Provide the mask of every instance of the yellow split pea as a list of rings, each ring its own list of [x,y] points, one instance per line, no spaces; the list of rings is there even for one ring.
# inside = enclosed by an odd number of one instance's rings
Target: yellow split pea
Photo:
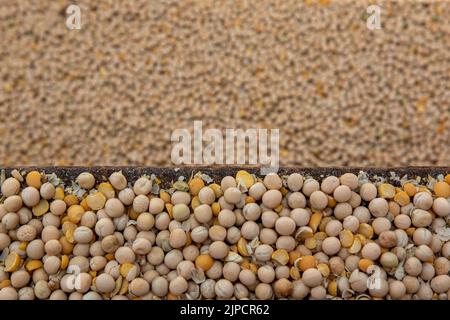
[[[49,208],[49,204],[47,200],[43,199],[41,199],[38,204],[32,207],[32,211],[35,216],[41,216],[48,212]]]
[[[241,170],[237,172],[236,176],[236,180],[238,184],[240,184],[239,183],[243,185],[248,189],[255,183],[254,178],[250,173],[244,170]]]
[[[203,180],[199,178],[195,177],[188,183],[190,193],[194,196],[197,196],[202,188],[206,185],[205,184]]]
[[[42,178],[41,174],[37,171],[30,171],[26,176],[26,182],[28,186],[30,186],[34,187],[38,189],[41,187],[42,183],[41,178],[42,180]]]
[[[104,194],[100,192],[96,192],[96,193],[91,194],[86,197],[86,201],[88,206],[93,210],[99,210],[103,208],[106,202],[106,198]]]

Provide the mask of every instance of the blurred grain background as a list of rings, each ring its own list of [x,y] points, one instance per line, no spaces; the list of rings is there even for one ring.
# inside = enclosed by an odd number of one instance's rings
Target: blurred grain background
[[[281,165],[324,166],[379,166],[450,165],[450,3],[434,1],[370,1],[380,5],[382,30],[371,31],[366,28],[366,1],[310,0],[263,1],[154,1],[100,1],[0,0],[0,165],[170,165],[170,133],[177,128],[192,128],[194,120],[202,120],[206,128],[280,128]],[[67,30],[65,9],[71,2],[81,6],[82,30]]]

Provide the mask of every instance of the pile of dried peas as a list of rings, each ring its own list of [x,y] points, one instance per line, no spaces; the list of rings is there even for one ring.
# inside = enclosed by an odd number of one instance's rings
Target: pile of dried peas
[[[0,300],[59,299],[287,299],[450,299],[450,174],[442,175],[430,181],[402,180],[395,186],[385,179],[371,180],[362,171],[358,176],[352,173],[315,179],[296,173],[284,177],[273,173],[260,178],[242,170],[215,183],[206,175],[199,173],[187,180],[182,177],[166,190],[158,187],[162,183],[157,177],[144,175],[131,183],[119,170],[100,182],[89,172],[81,173],[69,188],[54,175],[36,171],[24,172],[13,170],[10,177],[3,177],[1,186],[0,217]]]

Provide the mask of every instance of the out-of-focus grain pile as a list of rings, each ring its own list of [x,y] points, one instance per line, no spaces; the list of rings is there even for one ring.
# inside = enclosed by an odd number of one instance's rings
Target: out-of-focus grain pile
[[[366,26],[366,4],[362,1],[243,1],[80,1],[76,1],[81,7],[82,30],[67,30],[65,11],[70,1],[22,1],[0,1],[0,164],[5,165],[132,165],[170,165],[170,133],[176,128],[192,128],[193,120],[202,119],[206,128],[280,128],[281,165],[298,164],[307,166],[362,165],[449,165],[450,159],[450,3],[381,2],[382,30],[370,31]]]

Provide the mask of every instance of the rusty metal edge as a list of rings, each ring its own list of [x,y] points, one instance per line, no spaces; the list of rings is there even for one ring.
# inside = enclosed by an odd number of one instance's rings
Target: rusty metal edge
[[[72,181],[82,172],[87,171],[92,173],[98,181],[106,180],[109,175],[113,172],[121,170],[131,183],[141,176],[145,174],[149,175],[153,174],[162,180],[162,187],[166,187],[183,175],[187,179],[197,172],[201,172],[209,176],[215,181],[219,181],[225,176],[229,175],[234,176],[238,170],[246,170],[260,177],[260,167],[252,166],[191,166],[169,167],[133,166],[58,166],[54,167],[50,166],[18,166],[16,167],[4,167],[0,168],[9,176],[13,169],[29,171],[34,170],[47,173],[54,173],[66,183]],[[450,171],[450,167],[425,167],[351,167],[316,167],[286,166],[280,168],[277,172],[281,175],[287,175],[295,172],[321,180],[324,177],[331,175],[339,176],[344,173],[349,172],[357,174],[361,171],[366,172],[371,178],[375,175],[386,178],[389,182],[391,173],[393,172],[400,177],[407,175],[408,179],[414,179],[418,177],[425,178],[429,176],[435,178],[440,174],[447,175]],[[390,181],[395,184],[397,181]]]

